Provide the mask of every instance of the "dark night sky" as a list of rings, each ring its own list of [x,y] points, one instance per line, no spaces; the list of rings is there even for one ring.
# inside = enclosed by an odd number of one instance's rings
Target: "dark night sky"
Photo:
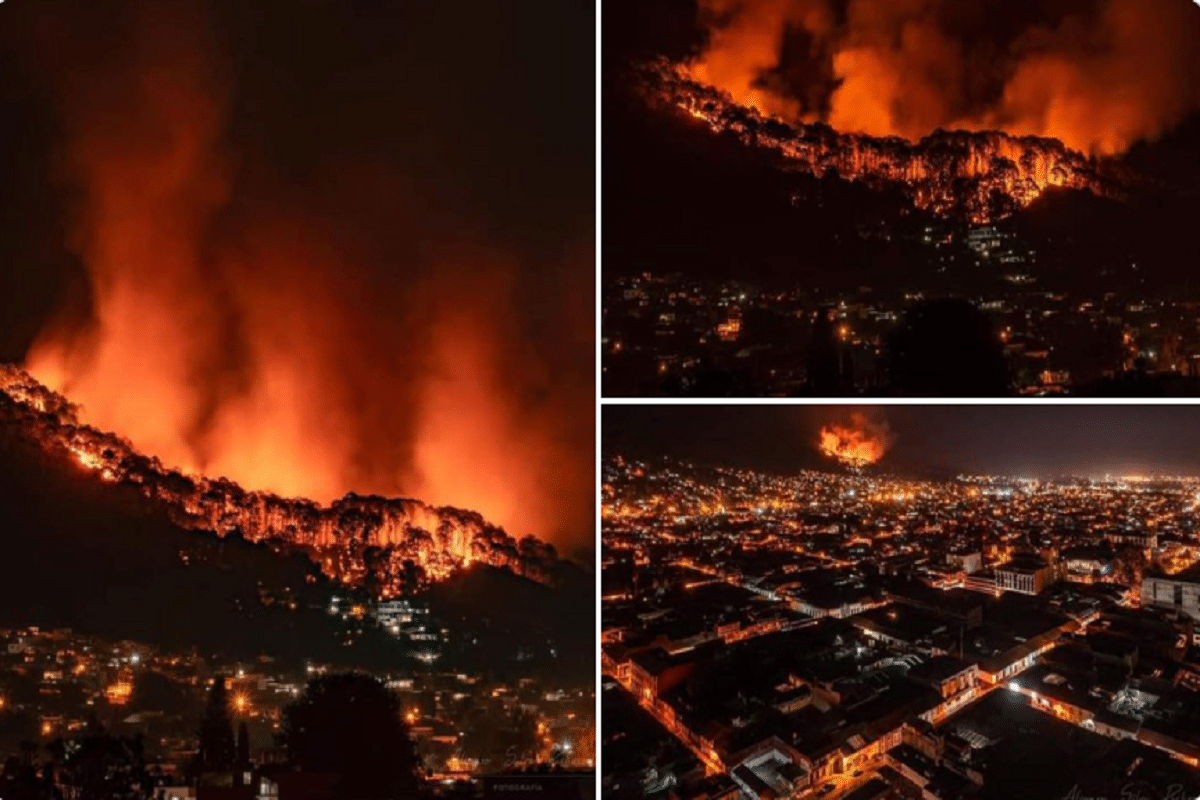
[[[604,454],[646,458],[667,455],[710,465],[744,466],[771,472],[833,467],[815,452],[816,435],[823,424],[846,420],[853,411],[859,410],[890,427],[895,441],[881,465],[885,471],[930,473],[966,471],[1032,477],[1050,477],[1066,474],[1094,475],[1145,472],[1200,475],[1200,408],[1192,406],[804,406],[609,407],[604,410]]]

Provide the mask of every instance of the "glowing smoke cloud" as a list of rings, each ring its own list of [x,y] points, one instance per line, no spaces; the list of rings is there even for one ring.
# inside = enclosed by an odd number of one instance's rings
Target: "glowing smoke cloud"
[[[350,491],[417,497],[429,503],[474,509],[520,536],[531,534],[567,547],[591,540],[592,419],[590,304],[574,304],[570,276],[590,274],[587,244],[532,265],[472,228],[470,211],[437,207],[405,171],[406,143],[401,133],[373,151],[354,138],[377,135],[372,119],[339,119],[331,135],[278,143],[237,121],[245,109],[234,58],[227,58],[219,25],[191,4],[159,2],[46,15],[35,55],[57,102],[61,126],[60,183],[72,193],[72,248],[87,269],[91,295],[87,319],[69,314],[45,331],[26,358],[30,373],[82,405],[87,422],[127,437],[141,450],[187,471],[228,477],[247,487],[327,502]],[[321,150],[305,158],[312,174],[281,177],[277,150],[302,146]],[[533,274],[562,276],[554,299],[529,294]],[[548,310],[535,326],[523,312],[531,303]]]
[[[790,121],[826,121],[839,131],[900,136],[914,141],[938,129],[1001,130],[1011,134],[1053,137],[1085,153],[1117,154],[1141,139],[1154,139],[1200,107],[1200,19],[1192,5],[1181,0],[1096,0],[1063,14],[1064,4],[1047,0],[1029,5],[935,0],[700,0],[701,13],[709,28],[708,43],[689,66],[694,78],[731,94],[737,102]]]
[[[850,425],[833,423],[822,427],[819,434],[818,447],[823,454],[852,469],[861,469],[878,462],[886,453],[893,441],[892,433],[885,423],[870,420],[862,413],[851,414]]]

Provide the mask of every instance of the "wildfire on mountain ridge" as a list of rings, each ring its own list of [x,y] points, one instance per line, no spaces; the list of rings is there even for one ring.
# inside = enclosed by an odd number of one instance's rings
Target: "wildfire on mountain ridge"
[[[529,536],[517,541],[477,513],[449,507],[434,507],[414,499],[348,495],[326,506],[306,499],[286,498],[267,492],[248,491],[228,479],[189,475],[165,467],[158,459],[138,453],[128,441],[81,423],[78,408],[16,367],[0,365],[0,417],[51,453],[58,452],[102,480],[136,486],[147,500],[161,505],[174,523],[188,530],[212,531],[220,538],[239,531],[247,540],[301,550],[329,577],[350,586],[377,586],[382,597],[395,596],[447,578],[455,571],[478,561],[542,583],[553,583],[557,556],[553,547]]]
[[[1115,162],[1097,159],[1072,150],[1056,139],[1029,136],[1015,137],[999,131],[937,131],[914,142],[895,136],[879,138],[863,134],[838,132],[825,123],[790,123],[734,101],[728,94],[693,79],[687,68],[661,59],[640,69],[641,93],[653,107],[678,109],[716,133],[731,133],[744,144],[774,151],[783,159],[784,168],[821,177],[833,172],[845,179],[874,187],[901,186],[916,207],[943,217],[961,213],[977,224],[1002,218],[1032,203],[1050,188],[1084,189],[1102,197],[1120,197],[1129,178]]]

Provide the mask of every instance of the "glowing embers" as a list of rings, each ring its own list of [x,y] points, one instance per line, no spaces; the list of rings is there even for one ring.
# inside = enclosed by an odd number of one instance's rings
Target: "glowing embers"
[[[348,495],[325,506],[303,498],[288,498],[264,492],[248,491],[229,480],[165,469],[160,461],[137,452],[127,440],[82,424],[74,406],[14,366],[0,365],[0,408],[5,422],[18,425],[26,436],[48,452],[58,453],[69,463],[105,481],[121,481],[137,487],[148,501],[162,506],[173,523],[189,530],[211,531],[220,538],[236,531],[251,541],[295,547],[309,555],[327,577],[347,586],[374,585],[382,599],[409,594],[478,562],[547,584],[558,558],[552,547],[531,537],[518,541],[474,512],[446,506],[436,507],[414,499]]]
[[[1118,181],[1102,172],[1102,164],[1056,139],[1032,136],[1014,136],[998,131],[938,130],[918,140],[841,132],[822,122],[792,123],[740,103],[718,88],[698,81],[682,66],[659,60],[642,69],[643,94],[652,105],[679,109],[714,132],[730,133],[744,144],[776,151],[785,161],[785,168],[819,177],[832,174],[873,187],[900,186],[915,206],[941,216],[962,215],[979,224],[1002,218],[1032,203],[1051,187],[1082,189],[1105,197],[1120,196]]]
[[[113,470],[101,455],[75,446],[68,446],[80,465],[99,474],[101,478],[107,481],[115,481],[117,476]]]

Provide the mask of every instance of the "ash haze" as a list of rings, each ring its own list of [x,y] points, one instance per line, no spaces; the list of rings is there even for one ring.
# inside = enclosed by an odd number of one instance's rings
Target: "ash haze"
[[[837,464],[820,451],[822,430],[834,425],[852,428],[859,422],[866,431],[886,431],[890,446],[874,468],[888,473],[962,473],[1035,478],[1145,474],[1200,476],[1200,407],[1184,406],[911,406],[802,406],[610,407],[603,410],[604,454],[640,458],[673,457],[708,465],[741,467],[771,472],[791,472],[802,469],[837,470]]]
[[[1001,130],[1011,134],[1054,137],[1080,152],[1109,155],[1121,153],[1140,140],[1157,138],[1200,107],[1200,14],[1188,0],[1041,0],[1020,4],[999,0],[698,0],[696,13],[706,36],[696,55],[687,62],[694,78],[730,93],[740,103],[793,121],[825,121],[840,131],[917,139],[938,129]]]
[[[454,4],[382,2],[62,2],[6,6],[1,37],[6,184],[2,207],[13,212],[0,235],[0,253],[12,267],[0,286],[8,325],[0,350],[84,408],[84,418],[174,467],[230,478],[249,488],[328,501],[349,492],[401,495],[477,511],[517,536],[533,535],[587,559],[593,530],[593,124],[592,82],[592,10],[583,3]]]

